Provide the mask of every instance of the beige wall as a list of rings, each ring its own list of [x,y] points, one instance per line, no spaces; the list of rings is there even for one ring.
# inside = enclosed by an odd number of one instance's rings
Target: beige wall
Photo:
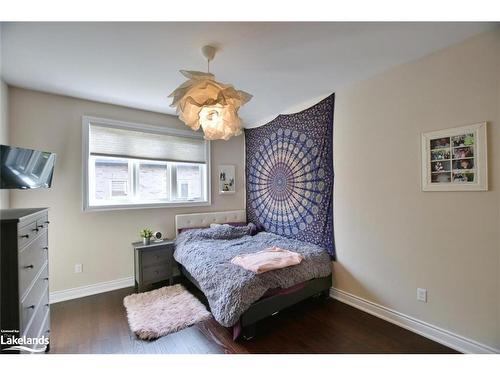
[[[334,287],[475,340],[500,350],[500,68],[500,34],[498,30],[474,38],[414,62],[403,65],[371,79],[337,91],[335,121],[335,227],[338,261],[334,266]],[[420,133],[474,123],[488,121],[490,188],[488,192],[422,192],[420,186]],[[416,287],[428,288],[428,303],[417,302]]]
[[[185,128],[176,117],[110,105],[10,87],[9,93],[10,129],[10,140],[13,145],[51,151],[58,155],[52,188],[27,191],[11,191],[11,207],[50,207],[51,226],[49,235],[51,292],[133,276],[133,262],[131,242],[138,239],[138,231],[144,227],[160,230],[170,236],[174,236],[174,216],[179,213],[240,209],[244,208],[244,138],[240,136],[227,141],[212,141],[212,206],[177,209],[145,209],[82,213],[82,155],[81,120],[82,114],[156,125]],[[220,196],[217,192],[217,168],[218,164],[236,164],[236,194]],[[82,263],[84,272],[77,274],[73,272],[75,263]]]
[[[3,80],[0,80],[0,144],[9,145],[9,137],[8,116],[8,87]]]
[[[2,23],[0,23],[0,144],[9,145],[9,134],[7,105],[8,99],[8,87],[2,79]],[[9,208],[9,190],[0,190],[0,208]]]
[[[8,87],[5,83],[0,76],[0,144],[6,145],[10,145],[9,138],[8,113]],[[0,208],[4,209],[9,207],[9,190],[0,190]]]

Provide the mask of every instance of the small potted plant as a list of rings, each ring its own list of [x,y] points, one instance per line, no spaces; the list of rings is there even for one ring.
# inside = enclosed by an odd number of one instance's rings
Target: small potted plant
[[[151,240],[151,238],[153,235],[153,234],[152,230],[145,228],[147,229],[143,229],[140,231],[140,235],[143,240],[143,244],[145,245],[149,245]]]

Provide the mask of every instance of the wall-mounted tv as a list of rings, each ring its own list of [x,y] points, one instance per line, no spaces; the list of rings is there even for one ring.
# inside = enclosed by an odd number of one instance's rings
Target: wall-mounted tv
[[[22,189],[45,188],[49,188],[52,183],[53,174],[56,157],[54,153],[22,148],[0,145],[0,189]]]

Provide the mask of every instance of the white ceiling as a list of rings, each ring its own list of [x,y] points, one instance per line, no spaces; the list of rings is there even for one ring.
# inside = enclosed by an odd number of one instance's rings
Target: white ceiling
[[[367,78],[398,64],[415,59],[484,31],[496,25],[491,23],[169,23],[107,23],[8,23],[3,25],[2,40],[3,49],[2,66],[4,79],[8,84],[43,91],[159,112],[173,114],[167,95],[183,81],[178,69],[205,70],[207,65],[200,52],[201,46],[209,43],[219,45],[220,49],[210,69],[219,80],[251,93],[255,97],[239,112],[247,126],[259,125],[264,121],[314,98],[327,95],[344,85]]]

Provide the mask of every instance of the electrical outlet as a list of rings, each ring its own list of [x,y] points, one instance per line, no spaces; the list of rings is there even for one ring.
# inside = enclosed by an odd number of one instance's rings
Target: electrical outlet
[[[422,288],[417,288],[417,300],[423,302],[427,302],[427,290]]]
[[[83,271],[83,265],[81,264],[75,264],[74,269],[74,273],[82,273]]]

